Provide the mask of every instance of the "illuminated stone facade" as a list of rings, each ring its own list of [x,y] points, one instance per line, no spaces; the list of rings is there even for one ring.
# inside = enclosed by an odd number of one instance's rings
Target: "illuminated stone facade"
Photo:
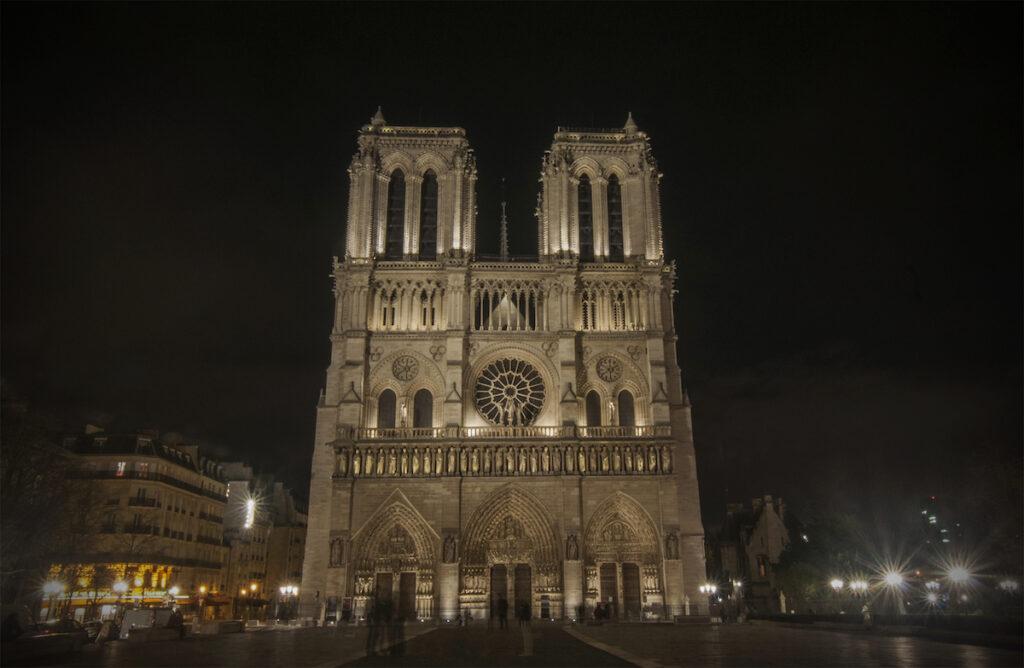
[[[464,129],[389,126],[379,112],[361,131],[351,167],[346,257],[334,262],[335,313],[331,360],[317,418],[300,614],[310,617],[360,616],[374,597],[388,597],[405,618],[453,618],[460,609],[485,618],[500,595],[515,609],[528,602],[535,617],[570,618],[603,602],[620,618],[665,617],[698,612],[704,575],[703,541],[689,410],[676,360],[672,310],[673,267],[663,258],[657,169],[647,138],[631,120],[617,130],[559,129],[542,163],[542,192],[538,202],[539,256],[533,261],[484,261],[475,255],[475,162]]]
[[[71,557],[51,566],[51,575],[71,587],[69,598],[78,615],[89,605],[114,603],[118,596],[111,589],[116,582],[128,585],[120,600],[142,603],[166,600],[173,587],[182,603],[202,586],[211,593],[221,589],[222,574],[228,555],[222,539],[226,500],[226,482],[219,464],[199,454],[198,446],[163,443],[155,433],[109,433],[89,429],[86,435],[65,438],[65,447],[74,454],[77,464],[73,477],[82,484],[76,490],[79,511],[76,520],[76,546]]]

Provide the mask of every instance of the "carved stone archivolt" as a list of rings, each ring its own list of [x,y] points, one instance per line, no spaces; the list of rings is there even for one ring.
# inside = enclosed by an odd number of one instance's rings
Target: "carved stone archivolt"
[[[539,500],[517,486],[509,485],[494,493],[479,506],[468,523],[462,543],[461,565],[464,593],[477,593],[484,584],[475,578],[485,575],[489,566],[497,564],[529,564],[533,569],[535,590],[561,591],[559,568],[562,556],[552,519]]]
[[[584,561],[590,566],[608,562],[632,562],[641,565],[658,566],[661,556],[660,542],[656,526],[644,508],[633,498],[621,492],[617,492],[604,501],[591,517],[584,534]]]
[[[377,572],[403,572],[432,573],[437,556],[437,549],[440,539],[429,527],[420,515],[404,502],[404,498],[380,510],[358,531],[354,538],[354,561],[357,589],[361,578],[369,578],[371,582]]]

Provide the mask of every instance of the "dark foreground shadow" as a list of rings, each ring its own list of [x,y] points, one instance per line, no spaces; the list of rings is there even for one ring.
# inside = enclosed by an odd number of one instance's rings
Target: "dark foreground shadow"
[[[435,631],[407,641],[399,648],[395,648],[386,656],[369,656],[344,665],[351,666],[516,666],[531,667],[554,666],[632,666],[628,662],[594,648],[572,637],[554,623],[537,623],[532,625],[533,651],[531,656],[522,656],[524,648],[523,634],[517,624],[510,624],[508,630],[488,629],[485,624],[468,627],[443,627]]]

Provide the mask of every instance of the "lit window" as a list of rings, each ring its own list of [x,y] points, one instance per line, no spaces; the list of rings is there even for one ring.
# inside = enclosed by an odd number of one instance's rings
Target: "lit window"
[[[127,467],[127,462],[121,461],[116,463],[116,477],[123,477]]]

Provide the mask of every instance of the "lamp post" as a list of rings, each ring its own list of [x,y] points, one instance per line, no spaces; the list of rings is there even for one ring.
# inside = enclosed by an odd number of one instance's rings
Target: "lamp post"
[[[63,583],[55,580],[52,580],[45,583],[42,591],[50,597],[50,602],[47,609],[47,615],[46,619],[49,620],[53,614],[53,610],[57,596],[67,588]]]
[[[712,613],[713,598],[717,589],[716,585],[709,583],[700,586],[699,590],[708,597],[708,605],[709,617]]]
[[[284,621],[290,620],[291,613],[290,609],[291,601],[298,593],[298,588],[291,585],[280,586],[281,602],[281,610],[279,610],[279,617]]]

